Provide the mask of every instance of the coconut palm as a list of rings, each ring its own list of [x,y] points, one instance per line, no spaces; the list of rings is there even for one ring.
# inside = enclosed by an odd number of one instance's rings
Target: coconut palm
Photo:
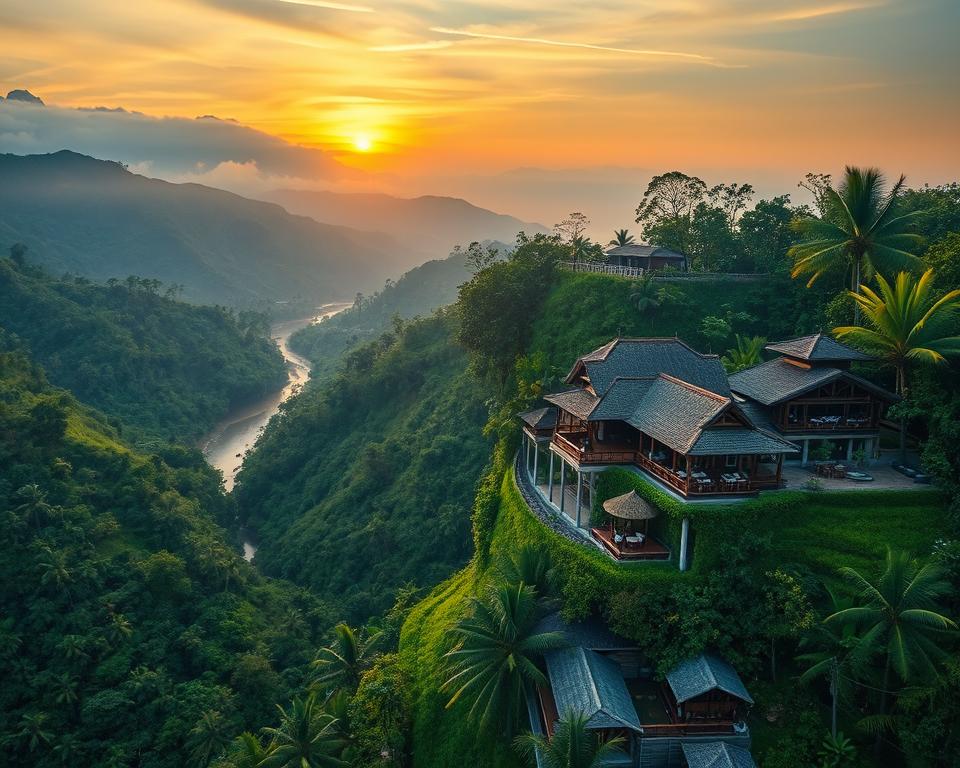
[[[651,274],[645,274],[633,281],[630,300],[636,307],[640,314],[646,314],[647,312],[660,306],[663,298],[661,291],[654,282]]]
[[[504,581],[509,584],[517,584],[522,583],[533,587],[539,595],[545,597],[553,594],[556,589],[556,569],[552,561],[550,551],[542,547],[529,544],[525,544],[499,561],[498,570]]]
[[[223,753],[231,743],[228,723],[220,711],[206,711],[189,733],[187,744],[191,750],[191,757],[197,765],[203,767],[208,766],[212,759]]]
[[[624,246],[633,244],[635,240],[634,236],[626,229],[615,230],[614,238],[609,241],[608,245],[613,246]]]
[[[520,584],[497,584],[491,587],[482,599],[473,599],[472,611],[451,630],[459,639],[453,649],[446,654],[448,676],[441,689],[454,691],[447,704],[448,709],[462,698],[472,701],[469,715],[477,721],[482,731],[497,727],[510,736],[518,720],[527,687],[532,684],[545,684],[546,678],[535,662],[546,651],[566,645],[562,632],[535,633],[534,629],[542,613],[535,588]]]
[[[894,674],[904,684],[927,681],[937,676],[937,663],[949,656],[937,641],[943,641],[946,630],[956,629],[957,625],[939,612],[938,599],[951,593],[952,587],[939,566],[929,563],[920,567],[906,552],[896,552],[888,547],[883,571],[875,584],[855,569],[848,567],[839,570],[857,591],[860,605],[842,609],[833,613],[825,619],[826,624],[849,625],[856,627],[860,634],[850,652],[856,666],[881,657],[883,668],[879,713],[863,721],[861,725],[878,730],[878,745],[881,731],[889,721],[887,704]]]
[[[847,166],[845,177],[837,190],[829,186],[824,190],[823,217],[802,217],[793,221],[793,227],[805,240],[789,248],[788,255],[794,260],[793,277],[809,273],[809,287],[825,272],[838,267],[851,271],[851,290],[858,292],[862,276],[870,277],[877,273],[893,274],[898,271],[919,269],[923,262],[912,253],[923,239],[907,230],[921,212],[898,213],[896,204],[905,184],[904,175],[886,192],[884,175],[876,168],[863,169]]]
[[[736,346],[728,350],[726,354],[720,360],[729,374],[752,367],[761,362],[761,353],[767,342],[765,338],[758,336],[746,337],[736,334]]]
[[[257,736],[249,732],[244,732],[234,739],[223,762],[224,768],[256,768],[269,755]]]
[[[548,739],[543,735],[524,734],[517,737],[514,742],[516,748],[532,765],[544,768],[597,768],[614,755],[622,752],[621,747],[626,741],[621,737],[605,739],[599,734],[586,728],[588,717],[581,712],[568,712],[558,721],[552,738]]]
[[[314,694],[312,694],[305,699],[295,698],[287,711],[278,705],[281,718],[279,727],[261,729],[271,738],[266,757],[257,765],[263,768],[323,768],[346,765],[339,757],[343,744],[338,732],[337,721],[323,711]]]
[[[22,499],[22,503],[17,506],[14,511],[21,515],[25,519],[32,519],[36,529],[40,530],[42,521],[52,516],[54,509],[47,501],[47,494],[38,484],[30,484],[19,488],[16,494],[18,499]]]
[[[912,364],[943,364],[947,357],[960,356],[960,336],[956,336],[958,313],[960,309],[960,290],[953,290],[938,298],[932,294],[934,271],[930,268],[918,279],[908,272],[899,273],[892,284],[877,274],[879,293],[866,286],[860,286],[862,294],[849,293],[865,317],[865,326],[844,326],[833,329],[836,336],[876,356],[896,371],[896,392],[905,398],[909,391],[908,372]],[[901,461],[905,461],[906,443],[906,419],[901,417],[900,451]]]
[[[598,261],[603,259],[603,252],[600,245],[592,242],[590,238],[582,235],[576,235],[570,242],[571,256],[574,263],[585,261]]]
[[[344,687],[354,691],[359,684],[362,674],[369,666],[379,649],[383,636],[381,632],[376,632],[365,638],[345,623],[340,623],[334,629],[334,642],[328,647],[319,649],[311,666],[318,673],[311,684],[314,690],[329,691]]]

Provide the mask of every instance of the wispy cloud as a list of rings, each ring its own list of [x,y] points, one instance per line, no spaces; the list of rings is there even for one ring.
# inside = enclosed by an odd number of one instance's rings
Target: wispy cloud
[[[369,7],[356,5],[332,2],[326,2],[323,0],[277,0],[275,1],[293,5],[306,6],[331,10],[360,13],[373,13],[374,9]]]
[[[861,2],[840,2],[800,7],[760,15],[759,19],[765,21],[802,21],[872,9],[884,6],[888,4],[882,0]]]
[[[706,63],[712,63],[713,57],[695,53],[654,49],[642,49],[607,46],[582,42],[557,40],[534,37],[516,36],[445,27],[431,27],[430,31],[438,33],[473,38],[529,44],[593,50],[633,55],[679,58]]]
[[[410,52],[435,50],[449,48],[452,44],[450,41],[437,40],[414,43],[375,46],[368,49],[375,52]]]

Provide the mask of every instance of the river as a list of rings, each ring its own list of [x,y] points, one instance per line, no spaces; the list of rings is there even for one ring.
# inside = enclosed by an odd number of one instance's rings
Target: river
[[[271,333],[287,363],[289,375],[287,384],[281,389],[254,403],[238,408],[230,413],[201,441],[200,446],[208,462],[222,471],[226,489],[231,491],[244,454],[254,443],[260,431],[279,409],[280,405],[308,380],[310,373],[310,362],[288,348],[288,340],[294,332],[313,323],[332,316],[351,306],[349,301],[322,305],[316,314],[304,318],[277,323],[272,326]],[[252,560],[256,550],[254,544],[245,537],[243,542],[245,559]]]

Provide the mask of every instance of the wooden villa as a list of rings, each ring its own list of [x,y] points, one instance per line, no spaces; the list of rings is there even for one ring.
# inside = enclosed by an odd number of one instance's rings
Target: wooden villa
[[[731,766],[753,766],[749,751],[751,740],[746,718],[754,701],[736,671],[723,659],[709,652],[690,659],[670,670],[663,682],[654,681],[651,667],[632,643],[617,636],[595,619],[570,624],[555,615],[545,618],[538,630],[562,631],[569,640],[569,647],[545,654],[547,685],[540,686],[527,702],[532,731],[552,737],[558,720],[570,712],[582,712],[587,718],[587,728],[608,737],[619,736],[626,742],[622,753],[609,758],[606,765],[639,768],[668,768],[672,766],[726,765],[723,759],[732,758]],[[694,760],[716,754],[722,762],[698,763]]]
[[[776,358],[731,375],[729,385],[741,407],[757,422],[801,447],[800,462],[807,464],[811,445],[826,442],[832,449],[832,458],[851,461],[859,451],[867,461],[876,456],[879,448],[880,422],[888,406],[899,399],[896,395],[851,372],[851,363],[872,360],[869,356],[821,333],[767,345],[766,350],[779,354]]]
[[[640,244],[629,244],[610,248],[605,252],[608,265],[635,268],[645,271],[657,271],[668,267],[680,270],[686,270],[686,257],[682,254],[667,248],[657,246]]]

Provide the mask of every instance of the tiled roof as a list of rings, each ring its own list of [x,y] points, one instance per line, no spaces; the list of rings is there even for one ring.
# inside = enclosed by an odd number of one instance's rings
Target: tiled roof
[[[560,717],[572,712],[580,712],[588,717],[587,728],[594,729],[626,728],[639,732],[642,728],[618,663],[580,646],[546,653],[545,660],[551,687]]]
[[[798,453],[799,449],[795,444],[760,429],[732,427],[718,427],[703,430],[689,450],[689,455],[697,456],[739,454],[745,453],[756,454]]]
[[[545,400],[582,419],[587,419],[598,402],[598,398],[586,390],[580,389],[574,389],[567,391],[544,396]]]
[[[632,415],[626,420],[631,425],[681,453],[686,453],[699,437],[701,429],[727,407],[731,401],[727,398],[693,386],[674,378],[661,375],[652,384]]]
[[[848,371],[829,367],[804,367],[793,364],[783,358],[778,358],[732,374],[728,380],[732,390],[767,406],[779,403],[831,382],[839,378],[844,378],[853,382],[882,398],[892,401],[896,399],[895,395]]]
[[[653,256],[660,258],[680,260],[686,259],[682,254],[667,248],[657,246],[642,244],[627,244],[629,245],[618,246],[610,248],[605,252],[607,256],[614,256],[637,257],[645,258]]]
[[[874,359],[870,356],[819,332],[818,334],[800,337],[785,341],[768,344],[764,349],[807,361],[862,361]]]
[[[635,643],[619,636],[612,632],[604,621],[591,616],[581,621],[566,621],[558,611],[547,615],[536,624],[533,634],[538,634],[546,632],[559,632],[563,634],[571,646],[576,646],[591,650],[616,650],[631,649],[635,647]]]
[[[756,764],[749,750],[723,742],[681,742],[683,754],[689,768],[756,768]]]
[[[665,676],[678,704],[716,689],[723,691],[748,703],[754,702],[737,673],[729,663],[714,654],[702,654],[678,665]]]
[[[518,417],[525,423],[533,429],[540,430],[552,429],[556,425],[557,419],[557,409],[554,407],[545,407],[518,414]]]
[[[637,408],[639,403],[656,380],[654,376],[646,378],[617,378],[601,399],[591,414],[591,420],[628,420],[633,414]]]
[[[595,392],[602,396],[617,378],[645,378],[664,373],[722,395],[730,394],[726,373],[718,357],[714,355],[702,355],[678,339],[662,338],[646,338],[642,339],[615,339],[602,347],[580,358],[568,374],[567,383],[572,384],[580,364],[584,365]]]

